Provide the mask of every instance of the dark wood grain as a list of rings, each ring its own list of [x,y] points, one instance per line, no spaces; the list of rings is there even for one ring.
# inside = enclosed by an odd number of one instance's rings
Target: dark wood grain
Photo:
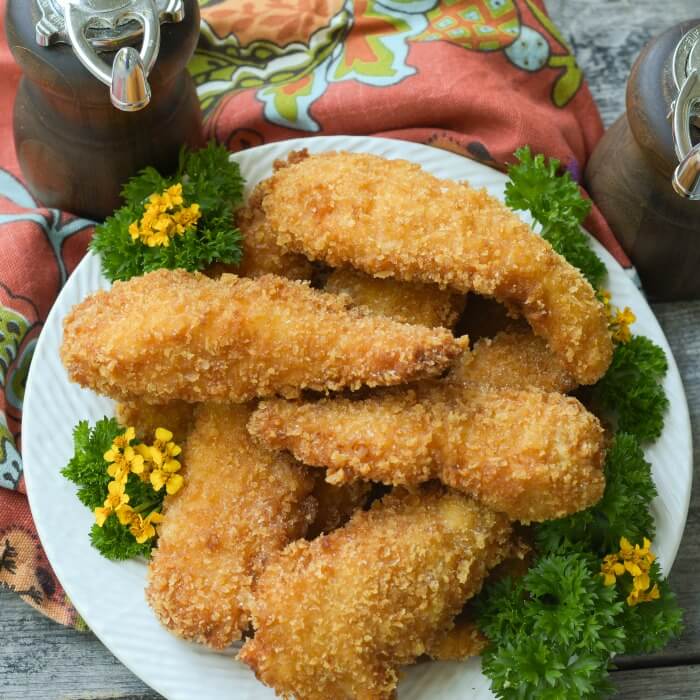
[[[92,634],[67,629],[44,618],[8,591],[0,590],[0,699],[5,700],[93,700],[99,698],[126,700],[155,700],[160,697],[138,680],[111,655]],[[661,3],[656,0],[548,0],[550,12],[573,46],[579,62],[585,71],[606,125],[611,124],[624,110],[625,82],[636,55],[649,38],[676,22],[693,17],[700,11],[697,0],[677,0]],[[693,495],[686,531],[670,580],[686,612],[684,635],[658,655],[617,659],[622,670],[614,672],[613,678],[623,700],[684,700],[700,697],[700,516],[700,496],[697,488]],[[666,333],[681,371],[687,394],[695,439],[695,465],[700,462],[700,302],[657,304],[653,307]]]

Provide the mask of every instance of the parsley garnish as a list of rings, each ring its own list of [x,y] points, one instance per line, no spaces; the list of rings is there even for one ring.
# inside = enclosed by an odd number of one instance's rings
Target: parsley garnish
[[[151,167],[144,169],[123,187],[122,194],[125,204],[97,228],[89,248],[100,255],[103,272],[110,281],[124,280],[161,268],[195,271],[203,269],[216,261],[236,265],[240,260],[240,233],[234,224],[233,212],[242,200],[243,182],[238,165],[230,160],[228,152],[223,146],[212,144],[197,152],[181,151],[177,172],[167,178]],[[169,244],[150,247],[140,240],[132,240],[128,227],[142,218],[145,203],[152,194],[162,192],[180,182],[185,205],[199,204],[202,218],[182,234],[171,238]]]
[[[509,181],[505,189],[506,204],[514,210],[527,210],[540,225],[541,236],[550,243],[555,250],[581,271],[594,288],[598,287],[607,274],[605,265],[591,249],[588,238],[581,228],[581,224],[588,215],[591,207],[590,201],[583,198],[577,185],[568,172],[558,176],[560,162],[554,158],[547,161],[541,153],[533,158],[528,146],[517,150],[514,155],[520,162],[508,167]]]
[[[628,343],[616,345],[611,365],[604,377],[595,385],[594,396],[604,408],[616,416],[618,429],[632,434],[642,441],[653,441],[659,437],[663,429],[665,412],[668,406],[668,401],[661,383],[668,369],[668,364],[662,349],[645,336],[634,336]]]

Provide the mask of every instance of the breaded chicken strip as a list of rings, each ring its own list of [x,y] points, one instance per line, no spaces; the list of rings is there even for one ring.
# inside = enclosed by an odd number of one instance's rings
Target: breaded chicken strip
[[[247,425],[252,435],[269,447],[288,450],[304,464],[327,468],[327,480],[337,484],[360,479],[398,485],[415,485],[437,477],[447,485],[471,495],[497,511],[524,522],[540,521],[561,517],[589,507],[601,498],[604,487],[603,464],[604,450],[603,431],[597,418],[573,398],[535,390],[449,388],[441,384],[409,391],[392,391],[360,401],[337,398],[310,403],[277,400],[262,402]]]
[[[337,294],[344,293],[352,299],[353,304],[366,307],[374,313],[386,316],[401,322],[423,325],[430,327],[440,326],[452,328],[464,306],[465,296],[441,289],[437,285],[405,282],[389,278],[379,279],[349,268],[335,270],[330,274],[324,286],[324,291]]]
[[[207,274],[215,278],[224,273],[233,273],[243,277],[256,278],[266,274],[274,274],[297,280],[311,280],[313,269],[309,260],[300,254],[286,252],[276,244],[276,233],[271,228],[261,208],[263,189],[258,185],[251,194],[247,202],[236,214],[236,222],[242,235],[241,247],[242,253],[240,265],[231,265],[216,263],[208,269]]]
[[[157,428],[161,427],[170,430],[174,435],[174,441],[180,445],[184,442],[193,422],[196,405],[182,401],[173,401],[166,404],[149,405],[139,400],[117,403],[116,412],[116,417],[120,424],[126,427],[131,426],[135,428],[137,437],[142,440],[151,441]]]
[[[566,393],[578,387],[576,382],[559,360],[549,349],[543,339],[526,330],[522,332],[501,332],[492,339],[484,338],[478,341],[471,352],[466,353],[454,364],[445,381],[458,385],[475,385],[502,388],[524,389],[530,387],[552,392]]]
[[[61,357],[72,381],[119,400],[135,398],[154,404],[178,399],[191,402],[211,400],[242,402],[259,396],[298,396],[302,388],[322,391],[382,385],[392,385],[440,373],[466,347],[465,339],[456,339],[445,329],[405,325],[358,309],[346,309],[347,300],[309,288],[307,284],[269,275],[253,280],[226,275],[217,280],[183,271],[159,270],[125,282],[116,282],[110,291],[98,291],[73,308],[65,320]]]
[[[313,539],[321,534],[327,534],[345,524],[357,510],[361,509],[369,500],[372,490],[372,484],[364,481],[356,481],[351,483],[336,485],[327,482],[321,473],[317,474],[312,495],[316,502],[316,516],[306,535],[308,539]]]
[[[388,160],[372,155],[341,152],[316,155],[282,169],[266,182],[263,208],[282,248],[335,267],[351,266],[374,276],[438,284],[464,293],[473,291],[516,306],[580,384],[592,384],[604,374],[612,358],[612,344],[604,310],[586,279],[503,204],[482,190],[475,190],[462,183],[438,179],[408,161]]]
[[[426,649],[426,654],[434,660],[443,661],[458,661],[481,655],[488,644],[488,639],[479,629],[474,619],[462,619],[458,618],[451,629],[440,636]]]
[[[510,530],[507,520],[460,494],[438,490],[421,493],[393,492],[366,512],[357,512],[346,526],[312,542],[294,542],[271,563],[259,579],[253,605],[254,637],[246,642],[239,657],[254,670],[258,678],[284,697],[308,700],[389,700],[397,684],[399,667],[414,662],[450,624],[465,601],[479,591],[486,574],[506,553]]]
[[[250,624],[249,604],[252,585],[270,556],[304,534],[314,515],[314,502],[310,495],[315,481],[307,471],[288,457],[270,452],[252,443],[245,428],[251,409],[246,405],[203,404],[197,411],[195,423],[183,451],[185,484],[179,493],[166,499],[164,521],[159,527],[159,539],[148,568],[147,601],[163,624],[179,636],[222,649],[240,637]]]

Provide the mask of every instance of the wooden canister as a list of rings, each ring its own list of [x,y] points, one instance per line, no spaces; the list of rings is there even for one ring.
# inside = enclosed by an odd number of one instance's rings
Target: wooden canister
[[[127,112],[116,109],[110,101],[110,91],[86,69],[69,45],[40,46],[36,37],[36,26],[39,19],[36,0],[9,0],[6,12],[6,29],[9,46],[24,74],[19,87],[14,110],[15,145],[20,165],[30,191],[43,204],[97,220],[103,219],[120,205],[120,189],[129,178],[142,168],[151,165],[164,172],[173,171],[177,165],[179,148],[184,144],[194,148],[202,144],[202,118],[193,81],[185,68],[195,49],[199,33],[199,6],[197,0],[184,0],[184,20],[162,25],[158,58],[148,78],[152,93],[149,105],[138,111]],[[110,64],[114,54],[100,54]]]
[[[700,297],[700,202],[678,196],[672,185],[673,174],[678,164],[669,115],[678,92],[673,76],[672,65],[676,48],[683,37],[700,24],[698,20],[676,25],[648,43],[634,64],[627,86],[626,101],[627,111],[609,129],[594,151],[585,173],[585,186],[605,217],[638,271],[645,289],[650,297],[660,300],[686,299]],[[696,129],[692,135],[697,139]]]

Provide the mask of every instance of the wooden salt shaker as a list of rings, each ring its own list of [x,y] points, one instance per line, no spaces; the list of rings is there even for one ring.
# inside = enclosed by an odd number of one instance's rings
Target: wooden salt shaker
[[[98,220],[112,213],[120,204],[119,192],[123,184],[141,168],[151,165],[166,173],[176,168],[180,146],[199,147],[202,143],[202,119],[195,88],[185,67],[195,49],[199,32],[199,6],[197,0],[8,0],[6,22],[8,44],[24,73],[15,102],[14,121],[15,148],[28,188],[42,204]]]
[[[644,288],[651,297],[662,300],[700,297],[700,145],[692,146],[700,141],[700,24],[698,20],[676,25],[647,44],[635,63],[628,82],[626,95],[627,111],[608,130],[591,157],[585,175],[585,185],[639,272]]]

